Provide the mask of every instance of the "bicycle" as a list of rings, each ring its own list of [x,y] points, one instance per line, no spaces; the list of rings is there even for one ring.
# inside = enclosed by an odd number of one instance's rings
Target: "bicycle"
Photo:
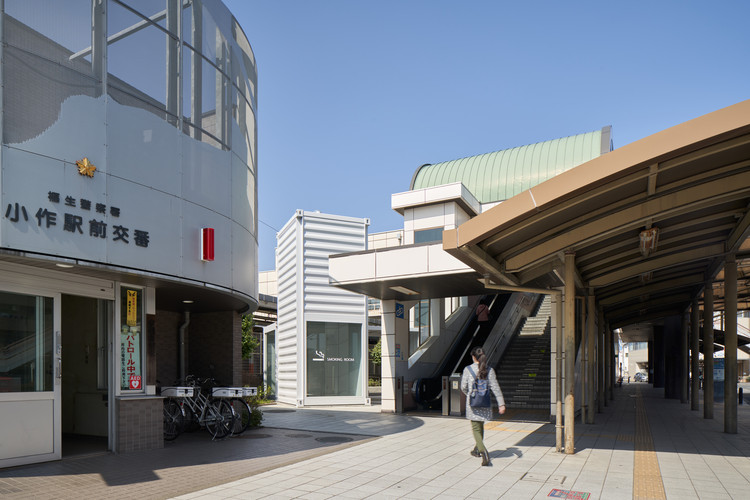
[[[186,415],[182,406],[176,398],[188,397],[192,396],[192,388],[180,387],[163,387],[160,394],[165,397],[163,405],[164,439],[167,441],[171,441],[177,438],[184,428]]]
[[[171,398],[166,398],[164,401],[163,411],[164,431],[164,439],[167,441],[171,441],[177,438],[182,431],[185,415],[183,409],[176,401]]]
[[[188,396],[188,391],[183,391],[185,395],[179,396],[179,404],[185,417],[180,431],[184,430],[185,421],[194,421],[209,432],[214,440],[223,438],[232,433],[235,424],[236,414],[231,405],[222,399],[217,400],[213,397],[205,395],[200,386],[205,384],[207,380],[199,380],[192,376],[187,376],[185,382],[188,387],[178,387],[162,388],[162,395],[167,389],[167,393],[178,392],[186,389],[190,389]]]
[[[229,399],[229,403],[233,408],[236,414],[235,424],[233,428],[233,434],[237,435],[243,433],[249,426],[251,419],[252,410],[250,406],[244,398],[234,397]],[[242,388],[242,396],[244,397],[257,395],[257,388],[253,387]]]

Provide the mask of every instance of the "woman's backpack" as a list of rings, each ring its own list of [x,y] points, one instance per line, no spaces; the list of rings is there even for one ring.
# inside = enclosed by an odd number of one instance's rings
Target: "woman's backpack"
[[[467,366],[468,370],[474,378],[472,389],[469,395],[469,404],[471,407],[486,408],[491,407],[491,400],[490,396],[489,383],[487,379],[478,379],[471,366]]]

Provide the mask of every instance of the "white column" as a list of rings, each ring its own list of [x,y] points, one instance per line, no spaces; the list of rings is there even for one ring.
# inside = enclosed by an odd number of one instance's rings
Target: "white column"
[[[386,413],[393,413],[397,412],[396,398],[401,395],[396,394],[397,378],[405,374],[408,363],[408,310],[415,302],[401,302],[393,300],[382,300],[381,307],[381,412]]]

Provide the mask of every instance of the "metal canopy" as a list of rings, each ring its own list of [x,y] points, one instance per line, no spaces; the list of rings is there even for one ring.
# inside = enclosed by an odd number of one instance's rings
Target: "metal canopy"
[[[708,281],[714,286],[717,303],[723,299],[722,267],[727,253],[736,253],[738,265],[738,309],[750,309],[750,245],[747,241],[750,225],[750,99],[671,128],[594,159],[515,196],[453,230],[444,231],[443,249],[500,285],[528,286],[560,279],[565,252],[575,252],[578,288],[593,289],[611,329],[639,323],[657,323],[663,318],[684,313]],[[655,248],[647,253],[641,242],[641,234],[654,227],[658,232]]]

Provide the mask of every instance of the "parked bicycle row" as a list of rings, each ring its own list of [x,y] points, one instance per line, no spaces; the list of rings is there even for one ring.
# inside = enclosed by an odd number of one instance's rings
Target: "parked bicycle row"
[[[257,395],[257,387],[227,387],[217,386],[216,381],[210,378],[201,379],[189,374],[181,385],[161,387],[161,394],[164,398],[164,439],[170,441],[176,439],[182,432],[205,428],[214,439],[220,439],[230,435],[240,434],[247,429],[251,421],[252,409],[244,398]]]

